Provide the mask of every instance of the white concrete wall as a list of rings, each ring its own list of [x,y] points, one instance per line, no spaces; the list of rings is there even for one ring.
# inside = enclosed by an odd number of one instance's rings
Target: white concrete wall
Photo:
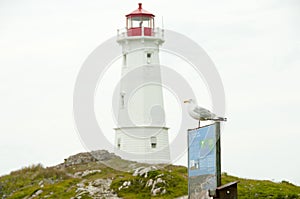
[[[133,128],[126,128],[116,129],[115,145],[116,147],[116,154],[120,156],[125,159],[148,163],[170,163],[170,153],[169,146],[168,129],[159,127],[137,127]],[[151,137],[156,137],[156,144],[157,142],[156,148],[152,148],[151,143]],[[120,139],[120,147],[118,147],[118,142]]]
[[[118,126],[115,138],[116,153],[125,159],[149,163],[170,163],[170,152],[169,145],[168,130],[165,126],[165,122],[163,98],[161,83],[161,73],[159,63],[159,47],[163,42],[162,38],[156,37],[124,37],[117,42],[122,46],[123,57],[122,78],[120,88],[119,113],[118,118]],[[151,148],[151,137],[155,136],[157,142],[155,148]],[[147,58],[147,53],[151,53],[151,57]],[[120,140],[120,147],[118,147],[118,140]]]

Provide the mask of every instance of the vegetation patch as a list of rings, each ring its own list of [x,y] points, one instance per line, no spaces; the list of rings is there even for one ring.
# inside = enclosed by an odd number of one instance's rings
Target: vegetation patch
[[[164,168],[160,170],[148,171],[147,175],[139,176],[133,176],[131,175],[127,177],[117,178],[112,182],[111,187],[119,196],[125,199],[136,198],[162,198],[169,199],[181,196],[187,195],[187,179],[182,174],[175,172],[169,172],[168,168]],[[155,194],[155,188],[158,191]]]
[[[34,198],[64,199],[79,196],[83,199],[116,197],[117,195],[125,199],[133,199],[131,198],[143,199],[154,198],[171,199],[189,194],[188,193],[188,177],[187,168],[182,166],[166,165],[150,165],[127,161],[121,159],[114,155],[108,156],[107,163],[97,162],[92,158],[90,162],[86,159],[83,161],[77,161],[76,156],[72,156],[71,160],[65,161],[69,164],[61,164],[54,167],[45,168],[40,164],[28,166],[4,176],[0,176],[0,198],[5,199],[23,199],[32,196],[37,196]],[[275,199],[300,199],[300,187],[284,180],[280,182],[274,182],[266,180],[256,180],[240,178],[228,175],[227,173],[222,173],[222,185],[234,181],[239,181],[238,186],[238,199],[247,199],[251,198],[262,199],[270,198]],[[82,154],[77,158],[88,158],[90,157]],[[108,167],[109,163],[114,163],[115,168]],[[126,171],[135,169],[134,173]],[[87,175],[78,175],[81,173],[87,173]]]
[[[222,178],[222,184],[225,184],[234,181],[239,181],[238,186],[238,198],[241,199],[247,199],[251,198],[262,199],[268,198],[277,199],[300,199],[300,187],[293,185],[293,184],[286,181],[283,181],[279,183],[274,182],[265,180],[257,180],[245,179],[232,176],[229,175],[225,173],[223,173]]]

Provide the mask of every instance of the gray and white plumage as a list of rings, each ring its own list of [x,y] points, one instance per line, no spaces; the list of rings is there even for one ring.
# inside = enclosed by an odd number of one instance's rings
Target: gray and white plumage
[[[210,120],[219,121],[226,121],[226,118],[218,117],[215,116],[217,115],[208,110],[204,108],[197,105],[195,100],[191,99],[188,100],[184,101],[184,103],[188,103],[188,112],[191,117],[197,120],[202,121]]]

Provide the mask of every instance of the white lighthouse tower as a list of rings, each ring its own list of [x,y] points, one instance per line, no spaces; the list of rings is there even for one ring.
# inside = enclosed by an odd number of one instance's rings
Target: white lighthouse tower
[[[165,120],[162,89],[161,82],[161,73],[159,63],[159,46],[164,42],[163,35],[163,30],[154,27],[154,15],[143,9],[140,2],[138,9],[127,15],[126,16],[126,29],[123,31],[118,30],[118,37],[117,41],[122,47],[123,60],[122,73],[122,78],[120,84],[118,127],[114,129],[116,130],[115,143],[116,153],[125,159],[149,163],[170,163],[170,154],[168,133],[168,129],[165,125]]]

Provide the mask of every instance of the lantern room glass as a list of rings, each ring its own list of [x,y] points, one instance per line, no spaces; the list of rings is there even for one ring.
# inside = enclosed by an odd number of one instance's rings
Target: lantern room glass
[[[154,27],[154,22],[153,17],[141,16],[131,16],[127,18],[127,29],[137,28],[144,27],[153,29]]]

